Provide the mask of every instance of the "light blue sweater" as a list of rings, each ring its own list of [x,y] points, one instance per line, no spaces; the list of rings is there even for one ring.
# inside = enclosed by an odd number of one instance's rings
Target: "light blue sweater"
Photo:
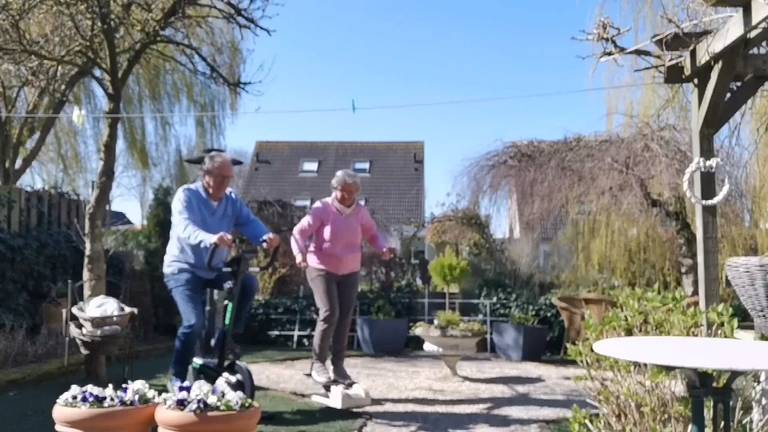
[[[251,211],[244,202],[229,189],[222,200],[214,207],[200,181],[192,184],[185,185],[178,189],[173,199],[171,207],[172,211],[170,237],[163,263],[163,274],[173,274],[182,271],[191,271],[204,278],[211,278],[216,275],[206,267],[207,256],[216,235],[222,232],[231,233],[235,230],[246,237],[254,245],[258,244],[270,231]],[[222,266],[219,261],[215,266]]]

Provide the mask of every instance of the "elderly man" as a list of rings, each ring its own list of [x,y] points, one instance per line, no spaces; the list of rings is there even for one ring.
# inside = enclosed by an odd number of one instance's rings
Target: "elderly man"
[[[279,237],[271,232],[228,187],[233,177],[233,165],[231,159],[223,152],[212,152],[206,155],[202,163],[202,177],[200,181],[180,187],[172,200],[172,225],[163,265],[164,279],[181,315],[182,323],[177,333],[171,369],[173,385],[185,380],[192,357],[205,325],[204,313],[207,287],[220,285],[224,282],[223,277],[207,268],[206,258],[210,249],[214,244],[224,248],[231,248],[235,242],[232,233],[235,229],[255,245],[265,240],[269,249],[275,248],[279,243]],[[242,284],[238,308],[235,312],[234,333],[242,333],[245,328],[251,302],[257,291],[257,280],[248,274]]]

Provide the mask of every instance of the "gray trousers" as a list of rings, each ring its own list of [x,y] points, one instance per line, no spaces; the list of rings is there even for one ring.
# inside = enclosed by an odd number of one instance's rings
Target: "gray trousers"
[[[312,290],[315,302],[318,309],[318,316],[313,339],[313,360],[324,363],[328,358],[330,348],[331,363],[335,366],[343,366],[349,330],[359,285],[359,272],[342,275],[338,275],[319,268],[308,267],[306,271],[307,279]]]

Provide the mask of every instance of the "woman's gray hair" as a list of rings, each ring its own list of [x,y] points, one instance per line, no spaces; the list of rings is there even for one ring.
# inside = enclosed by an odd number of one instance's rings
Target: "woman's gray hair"
[[[202,165],[201,169],[203,173],[209,173],[216,168],[227,162],[231,163],[231,160],[229,156],[222,152],[214,151],[205,155]]]
[[[343,185],[348,184],[356,184],[360,189],[361,187],[360,178],[358,174],[348,169],[344,169],[337,171],[331,181],[331,189],[336,190],[340,189]]]

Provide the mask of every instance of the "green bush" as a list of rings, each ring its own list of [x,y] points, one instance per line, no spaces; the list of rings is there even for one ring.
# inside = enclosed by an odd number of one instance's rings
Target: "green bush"
[[[36,333],[40,326],[39,311],[43,303],[58,294],[66,295],[66,280],[79,280],[82,272],[83,252],[73,234],[66,231],[39,231],[26,233],[12,233],[0,232],[0,272],[3,276],[0,285],[0,298],[4,299],[0,304],[0,328],[25,328]]]
[[[437,311],[435,320],[436,324],[436,327],[442,329],[457,328],[461,325],[462,321],[461,315],[455,312],[451,311]]]
[[[416,276],[419,270],[404,258],[399,256],[383,262],[377,254],[366,253],[363,259],[364,264],[361,274],[361,290],[358,297],[361,316],[369,316],[376,319],[382,319],[405,318],[416,313],[414,299],[420,296],[421,289],[416,282]]]
[[[588,318],[585,322],[583,339],[577,343],[568,347],[569,356],[576,360],[587,372],[583,382],[590,396],[600,408],[599,416],[593,419],[582,412],[571,418],[571,429],[578,431],[594,430],[607,431],[624,431],[627,425],[647,425],[645,430],[653,431],[686,430],[690,420],[688,400],[681,396],[682,383],[677,375],[663,369],[610,359],[593,353],[591,346],[595,342],[606,337],[655,335],[701,336],[703,313],[697,308],[687,307],[684,302],[686,296],[680,291],[666,292],[644,289],[623,289],[615,292],[616,306],[608,312],[601,322],[597,323]],[[731,337],[737,324],[729,305],[721,304],[707,311],[706,316],[710,329],[709,336]]]

